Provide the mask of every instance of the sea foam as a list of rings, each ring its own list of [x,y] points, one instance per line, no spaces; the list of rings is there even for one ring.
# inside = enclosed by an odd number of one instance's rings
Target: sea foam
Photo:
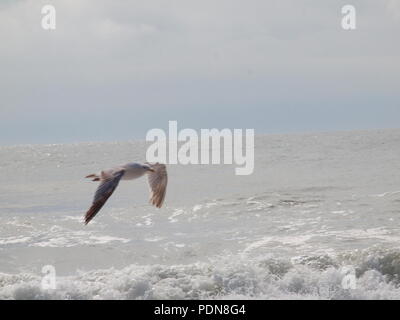
[[[57,288],[53,290],[41,290],[41,277],[38,275],[23,273],[17,275],[0,274],[0,299],[400,299],[399,277],[400,273],[400,251],[390,250],[370,249],[351,253],[335,258],[327,256],[301,257],[297,262],[267,257],[249,261],[244,258],[222,257],[206,263],[197,263],[181,265],[149,265],[145,266],[131,265],[121,269],[94,270],[87,272],[78,272],[77,275],[57,278]],[[351,289],[343,287],[343,265],[353,263],[356,274],[355,288]]]

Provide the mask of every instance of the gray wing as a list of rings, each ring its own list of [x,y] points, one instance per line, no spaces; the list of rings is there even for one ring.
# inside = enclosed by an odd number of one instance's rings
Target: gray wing
[[[160,209],[164,201],[166,193],[166,189],[168,181],[166,166],[163,164],[155,163],[157,164],[149,164],[154,171],[148,173],[148,181],[150,188],[150,203]]]
[[[124,169],[113,173],[109,175],[101,174],[101,182],[96,191],[92,205],[85,215],[85,224],[88,224],[100,210],[108,199],[112,194],[118,185],[121,178],[125,173]]]

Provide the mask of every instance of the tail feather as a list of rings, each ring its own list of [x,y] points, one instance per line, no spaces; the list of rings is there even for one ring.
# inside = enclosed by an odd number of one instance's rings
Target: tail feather
[[[85,177],[86,178],[93,178],[92,181],[100,181],[100,177],[96,174],[91,174]]]

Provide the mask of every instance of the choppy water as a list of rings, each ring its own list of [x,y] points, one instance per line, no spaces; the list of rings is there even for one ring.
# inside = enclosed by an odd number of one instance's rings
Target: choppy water
[[[89,143],[66,145],[18,146],[0,147],[0,299],[40,299],[55,298],[72,299],[239,298],[280,299],[302,298],[307,299],[400,299],[400,130],[379,131],[257,136],[255,170],[252,176],[234,176],[234,166],[213,165],[169,166],[169,185],[165,207],[159,210],[147,205],[148,190],[145,179],[123,182],[103,209],[87,227],[83,225],[82,218],[92,199],[97,184],[83,179],[85,175],[113,165],[133,161],[144,161],[145,142]],[[43,265],[54,265],[57,273],[57,290],[43,290],[41,286]],[[356,273],[356,286],[352,289],[345,288],[342,283],[349,267]]]

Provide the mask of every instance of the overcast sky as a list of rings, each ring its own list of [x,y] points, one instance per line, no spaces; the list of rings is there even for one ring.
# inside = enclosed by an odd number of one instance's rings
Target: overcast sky
[[[317,0],[159,0],[133,1],[119,0],[0,0],[0,144],[47,143],[143,139],[150,128],[167,128],[168,120],[178,120],[178,128],[254,128],[257,133],[277,133],[400,127],[400,0],[361,0],[357,1]],[[346,4],[355,5],[357,12],[357,30],[347,32],[341,28],[341,7]],[[53,4],[57,11],[57,30],[45,31],[41,26],[43,4]]]

